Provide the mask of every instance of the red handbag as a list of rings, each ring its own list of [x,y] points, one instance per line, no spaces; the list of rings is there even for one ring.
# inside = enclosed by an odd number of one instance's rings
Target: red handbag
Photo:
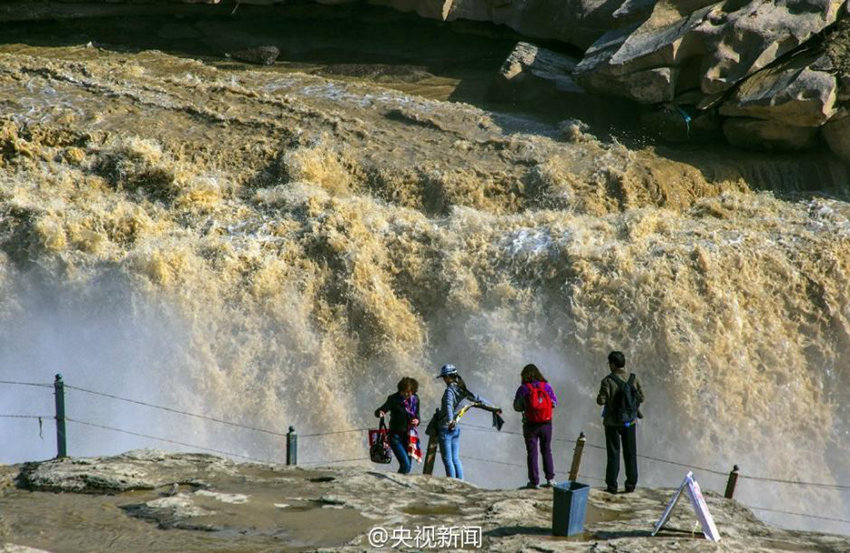
[[[384,417],[381,416],[378,429],[369,429],[368,434],[370,450],[370,458],[374,463],[387,464],[391,462],[392,458],[388,437],[388,431]]]

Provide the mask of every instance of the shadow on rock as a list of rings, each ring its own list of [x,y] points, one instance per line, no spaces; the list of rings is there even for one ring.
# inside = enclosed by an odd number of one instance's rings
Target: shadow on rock
[[[484,536],[495,537],[504,537],[520,535],[549,535],[553,532],[550,527],[531,526],[506,526],[484,532]]]
[[[593,533],[593,539],[609,540],[623,538],[644,538],[652,536],[652,532],[648,530],[626,530],[622,531],[614,532],[604,531]],[[656,535],[662,535],[661,531]],[[691,534],[691,532],[687,532],[687,534]]]

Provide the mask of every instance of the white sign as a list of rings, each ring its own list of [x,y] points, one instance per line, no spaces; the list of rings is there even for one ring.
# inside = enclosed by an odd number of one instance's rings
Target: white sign
[[[693,479],[693,473],[689,471],[669,502],[661,518],[658,522],[652,534],[654,537],[667,521],[683,490],[687,492],[694,510],[701,525],[704,536],[711,541],[716,542],[720,540],[719,534],[700,489],[699,484]]]

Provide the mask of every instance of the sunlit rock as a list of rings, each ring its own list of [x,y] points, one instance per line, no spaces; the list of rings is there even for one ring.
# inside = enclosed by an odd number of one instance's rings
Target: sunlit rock
[[[827,57],[822,56],[814,60],[809,56],[798,56],[786,62],[766,69],[746,79],[720,108],[720,113],[725,116],[746,117],[777,121],[787,125],[798,127],[816,127],[822,125],[835,114],[838,88],[833,69]]]
[[[699,72],[689,72],[686,80],[680,83],[675,74],[663,87],[681,89],[698,86],[706,96],[723,91],[792,50],[834,22],[843,3],[837,0],[820,0],[813,2],[791,0],[778,3],[756,1],[740,4],[698,2],[694,5],[677,7],[676,3],[658,2],[649,18],[635,27],[611,31],[591,46],[576,69],[578,81],[593,90],[627,96],[642,102],[654,101],[630,84],[633,75],[660,68],[675,69],[699,67]],[[671,99],[670,93],[664,93],[665,99]]]
[[[701,88],[707,94],[726,90],[747,76],[763,68],[800,45],[835,22],[845,4],[845,0],[786,0],[778,2],[766,2],[762,0],[756,0],[742,5],[723,3],[714,6],[694,32],[705,47]]]

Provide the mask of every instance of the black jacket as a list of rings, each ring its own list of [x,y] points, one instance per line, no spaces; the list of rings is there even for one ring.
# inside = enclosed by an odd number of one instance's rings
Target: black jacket
[[[375,411],[376,418],[381,410],[389,414],[389,421],[388,425],[390,433],[404,435],[408,434],[410,421],[413,417],[419,419],[419,405],[418,396],[416,396],[416,410],[415,417],[410,415],[405,409],[403,404],[404,398],[399,392],[389,395],[386,402]]]

